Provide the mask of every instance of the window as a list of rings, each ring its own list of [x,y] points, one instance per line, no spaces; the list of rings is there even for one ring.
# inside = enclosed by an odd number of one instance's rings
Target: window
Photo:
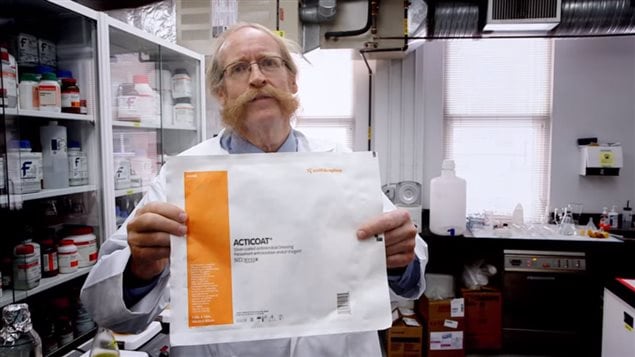
[[[445,156],[456,160],[457,174],[467,180],[467,213],[479,213],[489,209],[495,213],[510,214],[517,203],[523,204],[526,221],[537,221],[545,212],[548,198],[551,100],[552,95],[552,42],[548,39],[492,39],[476,41],[449,41],[446,48],[444,113],[445,133]]]
[[[298,94],[300,101],[300,107],[297,113],[295,127],[309,136],[339,142],[349,148],[353,149],[353,131],[354,127],[353,104],[353,74],[352,51],[348,49],[338,50],[333,49],[327,50],[317,49],[305,54],[306,60],[298,57],[296,61],[299,68],[298,87]]]

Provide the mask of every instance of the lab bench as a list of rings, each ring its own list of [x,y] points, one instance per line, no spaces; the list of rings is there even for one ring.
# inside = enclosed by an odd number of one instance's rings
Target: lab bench
[[[503,298],[503,353],[525,353],[567,355],[575,355],[577,350],[582,355],[599,356],[601,347],[603,292],[605,284],[617,277],[635,277],[635,265],[632,258],[635,254],[635,241],[626,239],[593,239],[585,237],[522,237],[472,236],[468,230],[463,237],[437,236],[424,229],[422,237],[428,244],[429,261],[426,269],[426,273],[445,274],[454,276],[457,293],[462,284],[461,278],[466,264],[482,261],[497,267],[497,274],[489,278],[489,285],[501,290]],[[517,258],[510,264],[510,255]]]

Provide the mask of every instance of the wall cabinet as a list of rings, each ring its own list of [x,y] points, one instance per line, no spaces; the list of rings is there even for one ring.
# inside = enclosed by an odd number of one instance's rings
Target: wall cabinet
[[[171,157],[201,141],[204,136],[202,117],[204,111],[204,56],[154,37],[108,16],[70,1],[56,0],[0,1],[0,40],[2,67],[0,98],[0,220],[3,230],[0,246],[0,271],[3,277],[0,307],[23,300],[29,303],[38,332],[42,335],[46,355],[59,355],[94,331],[94,325],[86,318],[78,298],[79,288],[95,260],[99,244],[115,231],[138,202],[163,163]],[[88,261],[80,261],[87,250],[80,248],[69,273],[59,273],[60,264],[69,264],[50,254],[42,261],[41,252],[56,252],[62,240],[72,235],[95,235],[95,245]],[[58,274],[48,269],[43,276],[42,267],[58,267]]]

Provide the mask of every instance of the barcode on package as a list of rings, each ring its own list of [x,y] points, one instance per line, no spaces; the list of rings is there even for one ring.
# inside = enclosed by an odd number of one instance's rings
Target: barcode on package
[[[337,296],[337,313],[340,314],[351,314],[350,303],[350,295],[349,291],[344,293],[338,293]]]

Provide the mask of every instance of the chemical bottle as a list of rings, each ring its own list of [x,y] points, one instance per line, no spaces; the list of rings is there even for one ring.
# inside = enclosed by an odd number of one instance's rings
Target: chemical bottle
[[[12,357],[27,356],[42,357],[42,342],[38,333],[34,330],[28,305],[24,303],[18,304],[11,304],[4,307],[2,311],[2,328],[0,331],[0,356]]]
[[[80,90],[76,83],[76,79],[72,78],[63,78],[61,81],[61,112],[80,114]]]
[[[192,81],[190,76],[187,70],[183,68],[176,68],[172,77],[172,95],[174,99],[183,98],[190,98],[192,95]]]
[[[466,224],[466,181],[455,175],[455,164],[453,160],[443,160],[441,176],[432,179],[430,183],[430,231],[435,234],[440,235],[447,235],[451,236],[463,234]]]
[[[54,73],[49,72],[43,73],[38,87],[39,95],[39,111],[55,112],[61,112],[61,88]]]
[[[76,272],[79,266],[79,258],[77,246],[75,245],[73,240],[62,239],[59,244],[57,249],[58,263],[59,274],[66,274]]]
[[[19,92],[19,99],[20,109],[25,110],[39,110],[39,82],[37,79],[35,74],[31,73],[24,73],[20,75]]]
[[[41,279],[41,269],[39,263],[40,257],[36,254],[34,245],[29,243],[25,244],[20,244],[14,247],[13,251],[14,255],[13,268],[13,288],[16,290],[29,290],[38,286]]]
[[[69,176],[69,185],[71,186],[88,185],[88,166],[87,157],[86,153],[81,150],[81,144],[77,141],[71,140],[68,145],[68,154]]]
[[[20,140],[19,142],[11,141],[9,146],[8,161],[8,168],[9,184],[13,191],[18,194],[33,193],[41,190],[42,170],[42,153],[36,152],[31,152],[31,144],[29,140]]]
[[[512,214],[512,223],[518,225],[523,225],[524,223],[524,212],[522,204],[518,203],[515,207]]]
[[[149,80],[147,75],[133,75],[134,90],[136,91],[138,96],[136,100],[137,108],[141,117],[141,121],[153,123],[160,123],[160,101],[159,94],[150,87]]]
[[[108,329],[101,327],[99,327],[98,331],[94,338],[91,350],[89,356],[92,357],[116,357],[120,356],[118,345],[116,341],[112,332]]]
[[[0,45],[0,70],[1,74],[0,83],[0,107],[4,107],[15,108],[17,105],[17,94],[18,90],[17,85],[17,63],[13,55],[12,56],[4,46],[5,45]]]
[[[608,209],[607,207],[603,207],[603,211],[602,211],[599,223],[599,226],[600,230],[608,231],[610,229],[610,225],[608,215]]]
[[[622,229],[631,229],[632,225],[632,209],[630,206],[630,201],[631,200],[627,201],[626,207],[623,208],[622,219]]]
[[[617,212],[616,211],[616,206],[612,206],[612,208],[610,212],[608,214],[608,221],[611,229],[617,229],[619,225],[619,216]]]
[[[40,127],[40,137],[42,148],[44,183],[43,185],[45,189],[52,189],[69,187],[69,172],[67,146],[67,132],[66,127],[58,125],[57,121],[50,121],[49,125]]]

